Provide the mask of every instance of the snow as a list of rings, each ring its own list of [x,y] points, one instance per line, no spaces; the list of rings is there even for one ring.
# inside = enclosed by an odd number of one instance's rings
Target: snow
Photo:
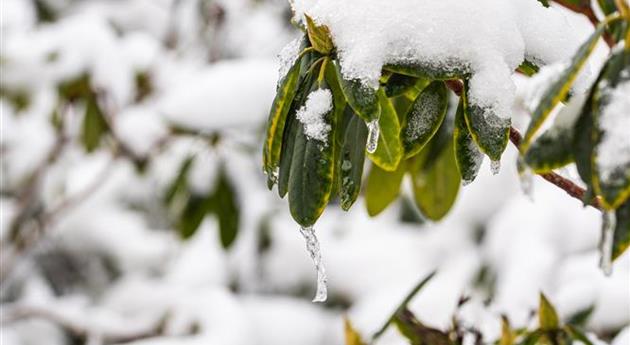
[[[630,80],[620,84],[609,93],[609,100],[604,106],[600,119],[600,127],[604,132],[602,140],[597,150],[598,154],[597,161],[601,176],[604,181],[610,183],[614,173],[619,170],[630,165],[630,137],[627,132],[630,127],[630,85]]]
[[[317,140],[321,142],[326,146],[328,142],[328,135],[331,129],[330,125],[326,123],[325,117],[332,109],[333,103],[331,90],[327,89],[318,89],[309,94],[305,103],[296,113],[296,117],[303,125],[304,129],[304,133],[310,140]]]
[[[523,0],[510,1],[492,0],[475,1],[470,7],[456,0],[432,1],[397,0],[385,3],[377,0],[364,1],[354,0],[340,2],[333,0],[296,0],[292,2],[295,18],[300,20],[305,13],[313,17],[315,21],[329,27],[338,52],[343,75],[347,79],[358,79],[366,86],[377,88],[382,66],[389,63],[419,63],[447,70],[465,70],[472,73],[470,101],[474,104],[486,108],[503,117],[509,117],[515,91],[515,87],[510,77],[525,57],[539,64],[549,64],[569,59],[581,42],[581,38],[574,34],[566,18],[555,8],[545,8],[537,1]]]
[[[208,26],[199,0],[47,1],[61,12],[58,22],[38,24],[30,1],[6,0],[2,2],[2,89],[26,91],[31,101],[27,109],[17,110],[3,94],[0,101],[1,188],[0,215],[2,266],[12,253],[4,248],[9,226],[23,209],[22,198],[15,197],[55,145],[58,134],[50,123],[50,114],[58,105],[56,84],[87,71],[103,96],[117,136],[138,155],[148,155],[148,165],[140,172],[126,157],[114,152],[111,137],[94,153],[87,154],[79,142],[83,106],[79,104],[66,112],[65,144],[58,158],[45,167],[35,190],[35,210],[49,211],[86,192],[81,201],[55,216],[42,241],[21,259],[6,282],[0,283],[1,314],[0,341],[3,345],[68,344],[62,327],[42,318],[5,322],[13,307],[36,307],[70,319],[93,332],[135,332],[164,319],[164,335],[131,342],[135,345],[215,344],[220,345],[271,344],[339,344],[343,342],[343,316],[348,316],[366,338],[376,330],[410,288],[432,270],[439,270],[435,278],[409,305],[418,318],[432,327],[448,327],[461,294],[471,295],[471,301],[458,313],[465,324],[480,328],[490,343],[500,334],[499,316],[506,312],[515,327],[530,325],[530,312],[536,309],[539,290],[545,292],[564,318],[593,304],[595,309],[585,328],[591,337],[614,334],[613,345],[624,345],[628,342],[630,252],[615,260],[610,278],[597,268],[601,214],[535,176],[534,203],[520,194],[515,166],[517,151],[508,147],[500,174],[492,177],[487,160],[474,183],[463,189],[450,215],[441,223],[401,223],[398,201],[376,218],[369,218],[361,200],[348,212],[330,207],[316,225],[328,277],[328,302],[323,305],[310,303],[316,288],[313,265],[304,248],[304,242],[283,201],[267,190],[260,168],[262,129],[278,82],[277,54],[285,43],[301,34],[287,23],[288,7],[284,1],[217,0],[225,13],[223,24]],[[499,36],[521,35],[528,15],[544,13],[526,24],[560,27],[523,41],[523,51],[512,55],[512,47],[501,41],[477,42],[496,59],[497,66],[475,65],[486,72],[502,65],[503,72],[482,74],[482,79],[499,81],[509,75],[519,97],[537,87],[534,81],[509,74],[508,68],[524,57],[564,61],[574,43],[584,41],[593,28],[587,20],[577,20],[559,9],[546,10],[518,1],[501,4],[491,16],[464,6],[470,26],[483,21],[514,27]],[[235,244],[227,251],[220,244],[216,217],[206,216],[196,234],[186,241],[180,241],[162,201],[184,159],[195,156],[187,181],[192,192],[206,193],[213,189],[219,166],[223,165],[239,196],[241,223]],[[435,57],[460,43],[469,24],[438,35],[445,43],[442,50],[424,52]],[[135,74],[147,74],[154,92],[139,102],[135,99]],[[377,33],[383,23],[361,29],[373,36],[341,35],[349,47],[352,36],[360,43],[388,35],[389,28]],[[395,28],[429,28],[433,19],[416,24],[403,20],[415,14],[415,9],[387,24]],[[367,15],[377,8],[384,16],[393,11],[370,0],[353,9]],[[404,344],[397,331],[391,328],[378,344]],[[576,40],[553,41],[575,27]],[[405,42],[393,42],[383,51],[375,51],[377,59]],[[591,62],[596,70],[609,50],[603,49]],[[201,134],[172,135],[173,125]],[[481,284],[474,283],[483,267],[491,279]],[[461,51],[471,57],[478,52],[464,41]],[[410,181],[404,181],[401,195],[410,197]],[[261,246],[262,229],[267,227],[268,246]],[[329,14],[333,21],[343,21],[341,10]],[[440,2],[425,2],[418,8],[441,7]],[[505,11],[522,7],[518,20]],[[370,52],[347,51],[343,54],[368,57]],[[210,145],[210,134],[220,134],[220,140]],[[529,115],[517,113],[515,122],[527,120]],[[455,10],[450,19],[465,15],[463,10]],[[571,104],[560,109],[556,122]],[[494,2],[480,1],[480,9]],[[322,8],[333,1],[319,0]],[[435,20],[447,20],[436,12]]]
[[[300,37],[301,38],[296,38],[291,41],[282,49],[278,55],[279,65],[280,65],[279,72],[279,76],[278,80],[280,81],[284,78],[299,56],[301,43],[304,39]]]
[[[247,126],[265,119],[274,97],[277,78],[276,65],[271,59],[248,59],[244,60],[232,60],[215,64],[210,67],[194,68],[176,79],[164,92],[168,94],[159,102],[158,111],[165,116],[166,120],[176,125],[196,130],[207,131],[232,127]]]

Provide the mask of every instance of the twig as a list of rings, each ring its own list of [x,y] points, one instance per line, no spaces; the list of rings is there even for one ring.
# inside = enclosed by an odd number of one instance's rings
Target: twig
[[[583,202],[586,194],[585,190],[568,179],[561,176],[553,172],[543,173],[537,174],[547,181],[553,184],[563,190],[571,196]],[[520,147],[522,141],[522,137],[518,130],[513,127],[510,127],[510,140],[517,149]],[[463,83],[458,80],[450,80],[445,83],[454,93],[460,96],[463,91]],[[594,198],[589,205],[599,210],[603,210],[598,198]]]
[[[101,343],[107,344],[118,343],[125,343],[150,338],[157,337],[163,335],[164,329],[164,325],[167,319],[167,315],[152,324],[139,326],[134,329],[111,328],[107,329],[98,329],[89,323],[83,318],[79,320],[59,312],[59,308],[47,308],[39,306],[18,305],[4,306],[5,312],[2,317],[2,324],[8,324],[30,319],[44,319],[57,325],[73,336],[85,340],[89,339],[93,337],[99,339]]]

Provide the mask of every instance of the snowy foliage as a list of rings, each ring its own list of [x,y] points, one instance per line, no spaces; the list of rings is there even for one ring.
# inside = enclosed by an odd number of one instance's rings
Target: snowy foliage
[[[479,173],[474,183],[460,191],[442,222],[429,222],[413,207],[414,185],[408,177],[402,179],[390,206],[374,219],[360,206],[367,199],[357,192],[359,202],[348,213],[329,206],[314,227],[319,238],[307,241],[315,261],[326,262],[328,302],[312,304],[316,289],[313,263],[285,202],[269,192],[259,165],[263,126],[278,87],[295,62],[318,54],[299,55],[304,38],[290,23],[291,4],[283,0],[1,0],[0,105],[0,343],[4,345],[128,344],[139,345],[217,344],[222,345],[344,344],[343,318],[347,316],[366,341],[382,325],[412,286],[435,269],[439,272],[407,306],[424,325],[442,330],[451,327],[453,316],[491,342],[501,337],[501,315],[507,315],[513,328],[537,328],[533,315],[541,290],[554,303],[563,323],[584,311],[592,311],[581,325],[594,344],[626,345],[630,336],[629,251],[614,260],[611,277],[606,277],[597,269],[600,214],[539,178],[534,178],[533,203],[519,192],[515,163],[520,152],[508,146],[501,173],[492,177],[482,154],[474,157]],[[393,82],[380,72],[382,65],[404,58],[431,58],[433,62],[455,62],[477,76],[470,86],[476,103],[506,109],[515,126],[528,123],[530,116],[513,110],[512,100],[541,87],[537,81],[512,74],[522,61],[565,63],[593,31],[586,19],[555,6],[547,11],[536,0],[460,2],[425,1],[411,9],[405,8],[412,1],[398,0],[387,7],[376,1],[309,1],[295,0],[296,20],[306,11],[317,23],[328,25],[340,55],[340,72],[372,86]],[[377,118],[353,122],[361,144],[341,146],[331,118],[335,115],[337,84],[305,94],[298,122],[314,146],[314,154],[331,151],[382,159],[390,139],[397,107],[411,106],[402,99],[418,93],[423,82],[417,80]],[[612,88],[601,116],[603,146],[613,144],[617,163],[628,140],[619,130],[627,117],[627,83]],[[578,101],[586,102],[589,86],[607,60],[608,50],[600,43],[590,62],[593,74],[558,114],[555,124],[574,123]],[[394,327],[390,327],[377,344],[408,344]],[[452,123],[457,101],[449,90],[450,105],[444,121]],[[580,184],[574,165],[561,172]],[[407,126],[415,134],[428,131],[426,126]],[[400,50],[412,41],[424,49]],[[473,35],[473,29],[488,32],[486,38]],[[363,181],[375,165],[366,163]],[[433,21],[419,9],[435,11]],[[601,151],[602,165],[611,150]],[[471,299],[458,308],[462,295]],[[364,165],[352,163],[350,173]],[[435,35],[414,32],[434,29]],[[380,21],[391,14],[400,19]]]

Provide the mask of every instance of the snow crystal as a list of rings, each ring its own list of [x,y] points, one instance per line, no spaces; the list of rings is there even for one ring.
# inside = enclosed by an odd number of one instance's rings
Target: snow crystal
[[[609,93],[609,101],[602,113],[600,126],[604,132],[602,141],[598,148],[598,165],[603,181],[609,181],[612,177],[614,172],[623,166],[630,164],[630,137],[627,132],[630,127],[630,80],[619,85]]]
[[[330,28],[339,56],[342,72],[346,79],[358,79],[366,86],[377,88],[382,66],[391,63],[419,63],[436,68],[450,70],[464,70],[472,73],[470,95],[471,103],[505,117],[509,115],[516,89],[510,77],[515,69],[527,58],[539,64],[546,64],[566,60],[575,52],[581,42],[562,13],[554,8],[544,8],[538,1],[526,0],[489,0],[467,1],[467,5],[458,0],[428,1],[406,0],[396,0],[384,2],[379,0],[349,0],[345,1],[327,0],[295,0],[292,5],[297,20],[301,20],[304,13]]]
[[[421,133],[425,133],[429,130],[439,113],[440,99],[438,93],[424,93],[419,97],[422,97],[421,102],[415,102],[415,104],[408,116],[407,128],[405,132],[406,141],[411,142],[417,141]]]
[[[286,75],[297,59],[299,55],[300,51],[300,46],[303,39],[300,37],[289,42],[281,51],[278,55],[279,69],[279,76],[278,81],[280,82]]]
[[[296,114],[297,119],[304,125],[304,134],[310,139],[318,140],[324,143],[327,143],[328,134],[331,130],[331,126],[325,122],[324,118],[327,113],[332,110],[332,93],[327,89],[319,89],[310,93],[305,104],[300,108]]]

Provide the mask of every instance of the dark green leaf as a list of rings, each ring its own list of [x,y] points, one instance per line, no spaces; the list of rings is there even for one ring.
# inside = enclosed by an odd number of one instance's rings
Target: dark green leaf
[[[164,200],[167,205],[171,205],[175,200],[177,196],[183,193],[188,193],[188,174],[192,165],[194,161],[194,157],[190,156],[185,159],[182,163],[180,167],[177,175],[166,191]]]
[[[350,107],[346,107],[346,113],[349,120],[346,130],[339,160],[336,162],[339,166],[340,199],[342,209],[348,210],[356,200],[360,192],[365,158],[365,147],[368,131],[364,121],[354,114]]]
[[[454,147],[456,158],[457,167],[464,183],[470,183],[475,179],[481,166],[483,159],[483,155],[477,146],[467,126],[464,113],[463,98],[460,98],[460,102],[455,116],[454,139]]]
[[[443,65],[439,65],[427,63],[392,64],[387,65],[383,67],[384,70],[399,74],[405,75],[418,78],[424,78],[434,80],[467,79],[470,75],[470,71],[466,64],[462,62],[458,63],[450,63],[448,68]]]
[[[206,196],[195,194],[191,194],[188,200],[176,226],[181,237],[187,239],[193,236],[207,214],[211,211],[213,204],[212,199]]]
[[[296,222],[305,227],[312,226],[319,217],[328,203],[331,195],[334,166],[333,139],[335,135],[334,111],[331,111],[323,117],[331,127],[328,137],[327,143],[305,137],[303,126],[299,126],[295,140],[289,180],[289,200],[291,213]]]
[[[296,94],[301,64],[298,59],[290,69],[286,75],[279,84],[275,98],[273,102],[267,124],[266,136],[263,149],[263,169],[271,180],[272,184],[275,182],[277,171],[281,157],[281,150],[283,142],[283,137],[287,116],[294,98]]]
[[[95,95],[87,96],[86,103],[86,107],[81,136],[81,140],[87,152],[92,152],[99,146],[102,137],[108,130],[108,126],[100,107],[96,99]]]
[[[418,78],[399,74],[393,73],[389,78],[387,82],[384,87],[387,97],[393,97],[398,96],[404,93],[416,85]]]
[[[219,169],[215,190],[212,196],[213,211],[218,218],[220,234],[220,238],[222,246],[227,249],[231,246],[236,238],[239,228],[240,211],[235,189],[229,179],[224,168],[223,167]]]
[[[403,144],[405,152],[405,157],[407,158],[419,153],[437,131],[445,117],[448,104],[448,96],[446,87],[442,81],[435,81],[425,88],[415,100],[408,113],[402,129]]]
[[[573,154],[572,144],[574,140],[574,127],[560,128],[554,127],[544,133],[535,140],[525,154],[524,159],[528,166],[536,173],[545,173],[564,166],[574,161]]]
[[[592,314],[595,308],[595,304],[590,306],[584,309],[578,311],[568,317],[568,321],[566,322],[570,325],[575,326],[584,326]]]
[[[364,85],[363,86],[359,80],[347,80],[343,78],[339,64],[335,64],[336,71],[341,88],[349,105],[352,107],[356,114],[360,116],[364,121],[368,122],[379,118],[381,111],[378,98],[375,90]]]
[[[368,214],[372,217],[378,215],[397,198],[406,169],[405,164],[399,164],[399,167],[395,171],[391,172],[386,171],[380,168],[376,165],[372,165],[370,173],[367,180],[367,184],[365,193],[365,197]]]
[[[492,161],[499,161],[503,152],[507,146],[509,138],[510,119],[502,118],[491,112],[468,102],[468,84],[466,81],[462,95],[466,122],[473,138],[482,152],[486,154]]]
[[[577,328],[570,325],[566,325],[568,326],[565,326],[567,332],[571,337],[574,340],[582,343],[586,345],[593,345],[593,344],[588,338],[585,334],[584,334],[578,329]]]

